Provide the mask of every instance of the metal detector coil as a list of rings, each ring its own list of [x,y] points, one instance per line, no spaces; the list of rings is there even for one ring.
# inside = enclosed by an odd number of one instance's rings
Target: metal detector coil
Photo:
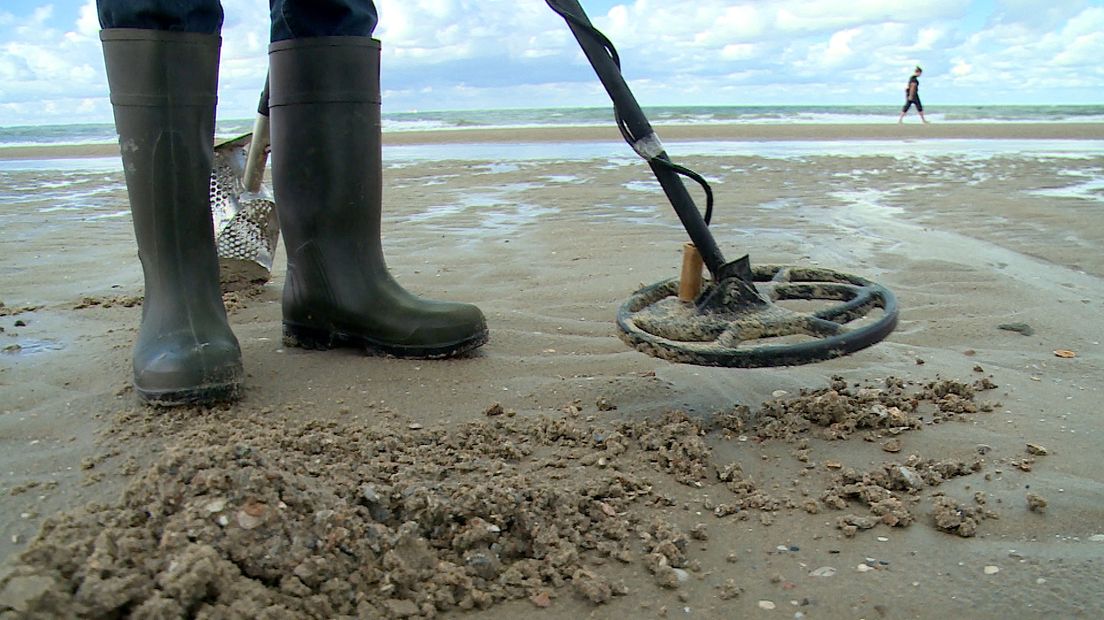
[[[679,299],[679,280],[671,279],[645,287],[631,295],[618,310],[617,321],[622,340],[639,351],[669,361],[709,366],[738,367],[788,366],[822,361],[847,355],[881,341],[895,328],[898,314],[896,299],[889,289],[859,277],[827,269],[761,265],[752,268],[753,290],[724,290],[743,281],[709,282],[694,302]],[[788,302],[831,302],[806,311],[782,305]]]

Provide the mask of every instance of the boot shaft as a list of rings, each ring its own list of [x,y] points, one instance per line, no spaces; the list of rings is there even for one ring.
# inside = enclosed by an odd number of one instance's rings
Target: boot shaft
[[[182,297],[202,298],[206,305],[222,307],[218,289],[218,266],[209,200],[210,178],[213,161],[213,146],[220,38],[216,35],[129,29],[106,29],[100,32],[138,250],[145,278],[146,302],[143,315],[149,316],[153,307],[180,304]]]
[[[168,133],[182,140],[200,145],[195,155],[175,165],[186,167],[179,176],[191,180],[193,170],[205,168],[209,175],[212,161],[220,40],[217,35],[132,29],[107,29],[100,33],[115,120],[125,169],[128,175],[136,169],[148,167],[147,156]]]
[[[122,28],[101,30],[100,34],[112,104],[116,106],[173,107],[199,107],[208,109],[213,120],[217,94],[219,54],[221,40],[218,35]]]
[[[270,45],[270,111],[272,143],[273,186],[288,254],[322,236],[335,242],[349,244],[348,251],[359,256],[365,251],[382,264],[380,233],[382,189],[382,168],[378,40],[362,37],[322,37],[281,41]]]

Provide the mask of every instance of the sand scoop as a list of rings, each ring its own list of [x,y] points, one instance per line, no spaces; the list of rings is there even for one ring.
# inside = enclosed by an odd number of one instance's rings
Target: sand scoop
[[[623,340],[640,351],[666,360],[711,366],[748,367],[800,365],[847,355],[881,341],[896,327],[898,312],[895,296],[887,288],[857,276],[826,269],[779,266],[752,266],[748,256],[726,262],[708,227],[712,216],[713,195],[708,183],[699,174],[672,162],[639,106],[621,74],[619,57],[612,43],[592,25],[577,0],[545,0],[548,5],[566,21],[613,102],[617,125],[627,143],[649,164],[691,240],[684,254],[682,277],[653,284],[634,293],[618,310],[617,323]],[[695,205],[682,180],[685,176],[701,185],[707,201],[704,217]],[[710,272],[711,280],[701,282],[702,265]]]
[[[210,184],[210,202],[220,266],[220,280],[223,290],[235,290],[264,283],[269,280],[279,235],[279,226],[274,202],[263,181],[268,152],[268,91],[267,82],[260,101],[253,132],[229,139],[216,142],[214,146],[214,163]]]

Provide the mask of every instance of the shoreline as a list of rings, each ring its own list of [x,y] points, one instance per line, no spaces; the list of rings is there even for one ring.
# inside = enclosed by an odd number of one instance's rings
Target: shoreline
[[[736,141],[767,142],[776,141],[905,140],[940,140],[957,139],[992,140],[1104,140],[1104,123],[944,123],[923,125],[913,120],[902,125],[892,122],[881,124],[824,124],[804,123],[780,124],[654,125],[659,136],[666,142],[691,141]],[[384,145],[593,142],[621,142],[621,137],[615,127],[611,126],[573,126],[459,129],[423,131],[383,132]],[[115,143],[101,144],[16,146],[0,147],[0,160],[66,159],[112,157],[119,153]]]

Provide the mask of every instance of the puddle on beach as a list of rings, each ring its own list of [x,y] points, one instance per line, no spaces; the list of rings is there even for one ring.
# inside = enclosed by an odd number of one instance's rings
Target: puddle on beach
[[[889,204],[889,200],[899,191],[910,191],[917,188],[911,187],[902,187],[894,190],[880,190],[871,188],[851,190],[839,190],[827,193],[827,195],[852,207],[860,210],[867,215],[885,218],[892,217],[902,214],[905,210],[901,207]]]
[[[681,225],[675,216],[666,217],[670,208],[668,207],[661,208],[656,205],[626,204],[612,204],[604,203],[597,205],[588,215],[605,220],[614,220],[634,225],[661,226],[676,229],[681,229]]]
[[[514,163],[494,162],[475,166],[472,169],[475,174],[495,174],[515,172],[521,169],[521,165]]]
[[[558,208],[535,204],[521,200],[521,195],[528,190],[539,189],[545,186],[541,183],[520,182],[501,185],[476,191],[471,190],[454,194],[448,204],[430,206],[423,211],[405,217],[407,222],[424,222],[441,226],[451,231],[467,234],[479,235],[491,232],[510,234],[516,232],[519,227],[532,223],[542,217],[561,212]]]
[[[662,188],[658,182],[653,180],[648,180],[642,181],[638,180],[634,180],[622,184],[622,187],[630,191],[645,192],[649,193],[662,192]]]
[[[1061,176],[1072,179],[1079,179],[1079,181],[1061,187],[1043,188],[1027,192],[1034,195],[1055,198],[1064,198],[1077,199],[1096,202],[1104,202],[1104,176],[1095,176],[1089,173],[1073,172],[1066,172]]]
[[[0,202],[12,206],[0,212],[0,223],[15,225],[21,223],[33,226],[39,226],[44,218],[78,221],[90,219],[118,218],[129,214],[122,174],[105,174],[99,171],[42,171],[8,172],[0,171]]]
[[[573,184],[583,184],[587,183],[589,179],[583,178],[575,175],[557,174],[552,175],[545,175],[538,177],[538,180],[550,183]]]
[[[63,344],[55,340],[49,339],[24,339],[16,342],[8,344],[0,348],[0,352],[6,355],[31,355],[63,350],[65,348]]]

